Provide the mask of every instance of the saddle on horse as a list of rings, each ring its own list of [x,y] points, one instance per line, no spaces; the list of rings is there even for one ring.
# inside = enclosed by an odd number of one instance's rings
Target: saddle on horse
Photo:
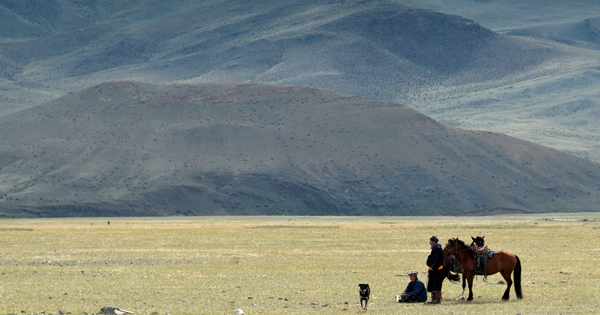
[[[484,275],[484,282],[487,278],[487,268],[486,266],[487,260],[491,258],[494,252],[486,247],[488,246],[480,247],[474,245],[475,250],[473,251],[474,269],[475,275]]]
[[[471,237],[473,241],[472,245],[473,253],[474,269],[475,275],[484,275],[484,281],[487,277],[487,272],[486,264],[488,259],[492,257],[493,253],[485,244],[485,239],[484,241],[485,236],[481,237],[480,235],[475,238]]]

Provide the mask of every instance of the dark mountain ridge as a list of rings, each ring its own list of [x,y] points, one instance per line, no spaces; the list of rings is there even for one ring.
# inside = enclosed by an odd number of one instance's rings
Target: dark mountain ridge
[[[598,210],[600,175],[599,165],[538,145],[497,134],[448,128],[402,105],[307,87],[251,84],[156,85],[125,81],[103,84],[73,92],[52,102],[0,118],[0,132],[5,135],[0,144],[0,208],[5,216],[102,216],[250,214],[341,215],[429,215],[470,213],[492,209],[514,209],[537,212]]]
[[[47,2],[25,1],[6,1],[0,5],[0,9],[18,16],[26,23],[37,26],[29,37],[6,34],[8,39],[0,43],[0,62],[11,65],[10,70],[0,71],[0,76],[13,80],[38,82],[63,90],[80,88],[108,81],[129,79],[160,83],[180,81],[199,82],[257,82],[313,86],[354,95],[390,100],[401,98],[410,90],[413,94],[425,88],[450,82],[454,84],[496,79],[528,69],[561,53],[539,45],[497,34],[467,19],[386,1],[263,1],[259,3],[234,1],[186,1],[165,7],[158,1],[129,1],[118,4],[112,2],[51,0]]]

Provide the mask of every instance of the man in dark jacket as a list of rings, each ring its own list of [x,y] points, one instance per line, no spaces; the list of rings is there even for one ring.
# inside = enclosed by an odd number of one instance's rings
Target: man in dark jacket
[[[427,291],[423,282],[417,277],[418,273],[415,271],[409,273],[410,281],[407,286],[405,290],[401,293],[400,298],[397,302],[400,303],[425,302],[427,301]]]
[[[428,303],[440,303],[442,298],[441,293],[442,287],[442,283],[444,279],[443,270],[443,264],[444,256],[443,252],[442,247],[438,242],[439,240],[436,236],[432,236],[429,242],[431,247],[431,251],[428,257],[427,261],[427,265],[429,268],[428,274],[428,278],[427,291],[431,292],[432,300]]]

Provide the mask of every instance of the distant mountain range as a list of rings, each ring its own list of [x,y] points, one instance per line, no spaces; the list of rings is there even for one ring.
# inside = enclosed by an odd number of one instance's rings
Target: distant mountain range
[[[8,80],[40,82],[59,89],[80,88],[108,81],[131,79],[152,82],[256,82],[313,86],[366,97],[400,101],[427,88],[431,88],[449,80],[463,84],[502,78],[531,69],[558,54],[539,45],[499,35],[467,19],[385,1],[262,1],[258,3],[243,1],[190,1],[167,6],[158,1],[127,1],[120,5],[95,2],[56,1],[7,1],[4,5],[7,26],[3,34],[8,40],[0,43],[1,76]]]
[[[155,0],[104,1],[90,0],[4,0],[0,2],[0,123],[4,138],[0,143],[0,208],[9,216],[216,214],[390,214],[495,213],[515,211],[574,211],[597,210],[597,165],[559,152],[569,152],[592,161],[600,161],[600,93],[600,55],[596,15],[600,17],[600,2],[577,0],[569,6],[560,1],[509,0],[487,1],[429,1],[294,0],[288,1],[184,0],[173,3]],[[241,104],[239,109],[205,107],[215,102]],[[354,115],[344,115],[346,102],[326,101],[330,96],[349,101]],[[333,102],[341,113],[319,116]],[[486,131],[503,133],[551,147],[544,147]],[[437,126],[431,130],[405,129],[410,125]],[[306,135],[322,137],[320,150]],[[286,124],[285,130],[271,128],[278,122]],[[324,125],[332,116],[338,127]],[[323,156],[323,147],[338,149]],[[291,103],[303,115],[288,108]],[[406,123],[401,127],[391,116]],[[272,138],[281,131],[286,137]]]
[[[599,211],[600,165],[552,149],[499,134],[468,131],[445,127],[405,106],[308,87],[250,84],[158,85],[123,81],[103,84],[73,92],[52,102],[0,118],[0,131],[4,136],[0,143],[0,188],[0,209],[5,217],[42,216],[239,215],[257,214],[278,215],[408,215],[487,214],[513,212]]]

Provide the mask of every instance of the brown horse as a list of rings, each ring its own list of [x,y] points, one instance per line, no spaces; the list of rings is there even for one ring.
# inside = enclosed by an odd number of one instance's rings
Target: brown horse
[[[498,251],[494,251],[492,258],[488,259],[486,265],[487,275],[491,275],[500,272],[507,284],[507,287],[502,298],[504,300],[508,300],[510,289],[513,283],[511,279],[511,274],[514,270],[514,281],[515,291],[518,299],[522,299],[521,278],[521,265],[519,257],[507,251],[502,250]],[[472,287],[474,275],[474,269],[473,250],[461,240],[456,239],[449,239],[443,250],[446,255],[454,255],[458,261],[461,267],[463,273],[463,277],[467,279],[469,291],[469,295],[467,301],[473,301],[473,296]]]

